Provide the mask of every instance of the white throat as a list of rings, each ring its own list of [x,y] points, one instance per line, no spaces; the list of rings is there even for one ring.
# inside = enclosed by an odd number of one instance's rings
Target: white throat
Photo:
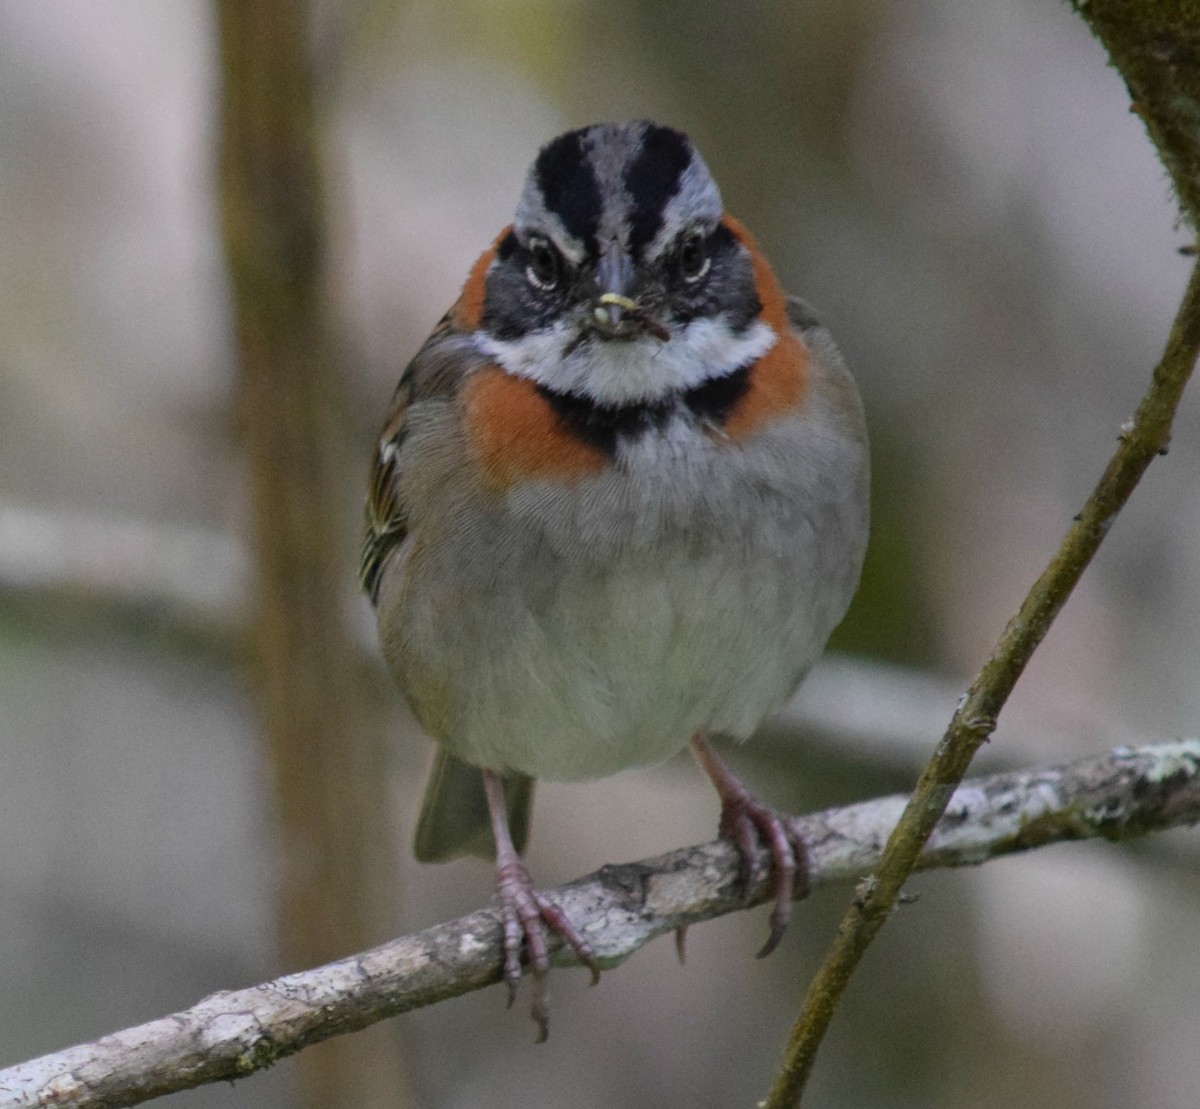
[[[779,336],[761,319],[739,334],[734,334],[722,318],[704,317],[672,330],[671,338],[665,342],[647,335],[630,340],[608,340],[595,336],[565,353],[578,338],[577,328],[560,321],[549,327],[514,340],[502,341],[481,332],[475,337],[479,349],[510,373],[559,392],[589,397],[605,407],[650,402],[686,391],[755,361],[773,347]]]

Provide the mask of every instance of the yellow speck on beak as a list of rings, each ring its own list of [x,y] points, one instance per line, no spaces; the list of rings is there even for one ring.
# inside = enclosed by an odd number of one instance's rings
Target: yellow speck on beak
[[[622,308],[628,311],[636,311],[637,307],[636,303],[633,299],[610,291],[599,296],[597,301],[599,306],[606,306],[610,305]]]

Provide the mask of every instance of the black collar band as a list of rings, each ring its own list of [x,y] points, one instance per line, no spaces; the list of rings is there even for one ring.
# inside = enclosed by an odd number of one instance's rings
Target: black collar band
[[[615,455],[619,438],[636,438],[645,433],[662,429],[674,413],[687,413],[695,422],[720,428],[748,388],[750,366],[745,366],[706,381],[685,391],[656,400],[623,405],[604,405],[590,397],[576,393],[559,393],[539,383],[537,390],[548,402],[566,429],[573,435],[610,456]]]

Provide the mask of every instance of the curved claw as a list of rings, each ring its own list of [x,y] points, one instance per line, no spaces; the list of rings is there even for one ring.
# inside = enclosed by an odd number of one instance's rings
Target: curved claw
[[[485,769],[483,775],[496,846],[496,892],[503,919],[503,978],[508,990],[508,1007],[513,1004],[522,975],[522,954],[527,957],[533,980],[531,1016],[538,1026],[537,1042],[544,1042],[548,1035],[549,1010],[547,980],[549,965],[548,932],[557,935],[572,948],[581,962],[590,970],[593,985],[599,981],[600,969],[593,949],[559,906],[534,887],[531,877],[515,848],[508,828],[501,776]]]
[[[593,985],[599,980],[599,967],[592,947],[570,921],[560,907],[535,888],[525,865],[515,855],[497,863],[497,895],[503,916],[503,975],[508,991],[508,1006],[513,1005],[522,974],[521,964],[523,951],[527,958],[533,981],[531,1016],[538,1026],[537,1043],[547,1039],[549,1012],[547,978],[550,964],[547,932],[556,934],[573,949],[580,960],[591,972]]]
[[[767,941],[757,954],[758,958],[766,957],[778,946],[791,919],[793,901],[808,892],[807,850],[795,821],[762,802],[750,792],[706,739],[698,736],[693,739],[693,752],[718,792],[722,807],[719,829],[721,835],[734,843],[741,858],[739,877],[744,893],[750,889],[759,845],[766,846],[771,858],[771,870],[774,877],[773,904]]]
[[[674,931],[676,955],[681,966],[686,964],[686,940],[688,928],[688,924],[681,924]]]

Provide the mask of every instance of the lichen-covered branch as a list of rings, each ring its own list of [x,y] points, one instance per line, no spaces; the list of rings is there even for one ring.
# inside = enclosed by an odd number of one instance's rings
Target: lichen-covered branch
[[[1093,491],[1065,535],[1059,548],[1012,617],[987,661],[961,701],[887,843],[868,889],[848,907],[826,956],[809,986],[786,1048],[784,1062],[762,1109],[790,1109],[799,1102],[818,1050],[847,985],[870,944],[891,915],[905,881],[918,862],[923,847],[979,748],[995,730],[997,717],[1028,662],[1094,556],[1114,520],[1154,458],[1168,448],[1173,417],[1200,350],[1200,265],[1194,268],[1162,358],[1132,420],[1122,429],[1117,449]]]
[[[786,1048],[783,1064],[762,1108],[789,1109],[798,1104],[831,1018],[867,948],[893,911],[899,893],[946,804],[979,747],[993,733],[999,713],[1028,662],[1097,551],[1105,535],[1153,459],[1168,449],[1175,411],[1200,349],[1200,268],[1193,271],[1161,359],[1132,421],[1122,429],[1120,445],[1051,561],[1032,588],[958,708],[887,845],[868,889],[848,907],[828,952],[806,992]],[[1195,0],[1073,0],[1074,6],[1106,48],[1132,95],[1133,104],[1175,185],[1184,217],[1195,226],[1200,223],[1200,140],[1195,122],[1200,115],[1200,34]]]
[[[500,980],[500,921],[495,911],[483,910],[333,963],[247,989],[216,993],[186,1011],[0,1071],[0,1109],[115,1109],[202,1084],[242,1077],[306,1046]],[[1052,769],[1002,774],[965,783],[955,793],[918,863],[923,868],[974,865],[993,857],[1061,841],[1095,837],[1119,839],[1200,821],[1200,738],[1114,752]],[[747,898],[738,896],[739,855],[727,842],[717,840],[641,862],[612,866],[550,892],[588,936],[603,966],[613,967],[660,934],[760,903],[768,897],[765,853]],[[893,796],[810,815],[802,821],[811,848],[812,886],[859,880],[878,864],[881,847],[905,806],[905,797]],[[556,961],[570,965],[574,956],[560,948]]]

